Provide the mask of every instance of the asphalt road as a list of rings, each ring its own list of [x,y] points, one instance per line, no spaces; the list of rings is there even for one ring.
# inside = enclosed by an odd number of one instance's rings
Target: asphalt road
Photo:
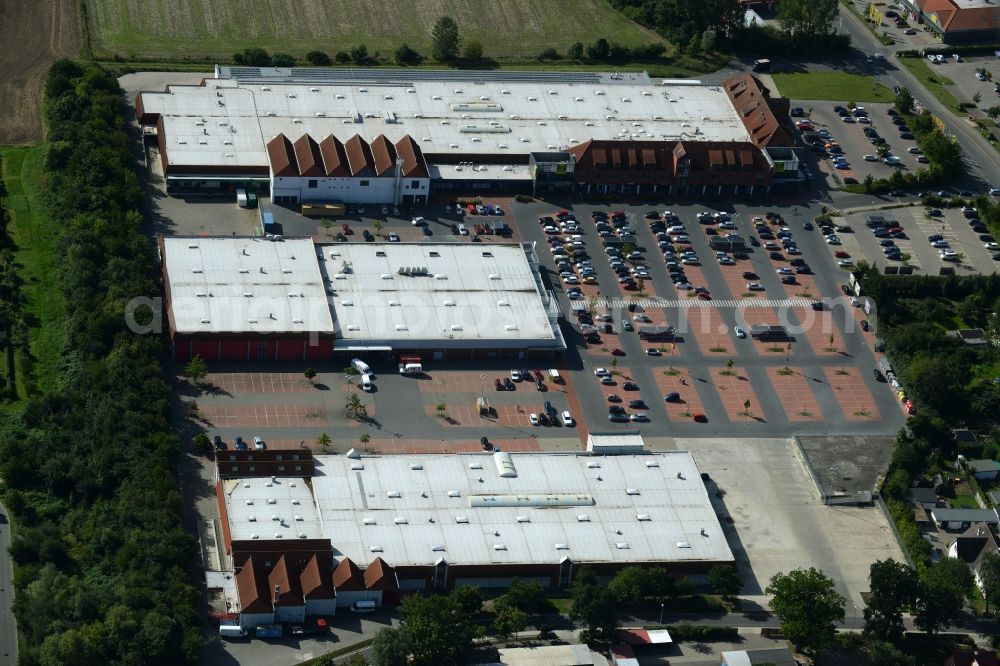
[[[909,48],[906,44],[890,48],[882,45],[854,13],[841,7],[841,14],[844,18],[841,29],[851,37],[852,45],[863,52],[883,52],[887,57],[871,64],[865,62],[859,53],[857,66],[865,73],[873,75],[882,83],[891,88],[896,85],[909,88],[922,105],[942,120],[949,131],[958,137],[966,157],[968,174],[959,184],[959,189],[969,189],[975,192],[982,192],[999,185],[995,184],[1000,178],[1000,154],[970,125],[955,115],[954,111],[946,107],[930,94],[906,68],[896,63],[893,53],[897,50]]]
[[[16,624],[12,609],[14,598],[12,563],[8,551],[11,544],[10,537],[10,523],[6,509],[0,503],[0,666],[15,666],[17,658]]]

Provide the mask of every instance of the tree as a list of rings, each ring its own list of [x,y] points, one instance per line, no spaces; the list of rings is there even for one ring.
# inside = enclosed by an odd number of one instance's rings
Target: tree
[[[689,41],[685,47],[685,51],[688,55],[697,56],[701,54],[701,38],[697,33],[691,35]]]
[[[989,613],[990,605],[992,602],[995,609],[1000,603],[1000,555],[994,552],[983,554],[979,567],[979,577],[985,602],[986,613]]]
[[[396,63],[400,65],[415,65],[420,63],[423,59],[420,54],[405,43],[404,43],[395,51],[394,58]]]
[[[915,659],[904,653],[892,643],[881,641],[867,641],[863,648],[864,653],[868,656],[868,663],[880,666],[915,666]]]
[[[435,405],[435,409],[439,417],[443,417],[444,413],[447,408],[447,404],[444,402],[440,402]]]
[[[376,236],[381,237],[381,231],[383,227],[383,223],[381,220],[375,219],[372,224],[376,234]]]
[[[659,568],[646,568],[635,566],[627,566],[617,572],[609,583],[608,588],[618,603],[627,604],[633,604],[647,597],[655,597],[660,596],[667,592],[668,582],[664,570]]]
[[[971,593],[974,582],[973,575],[969,566],[965,561],[955,558],[945,557],[926,570],[921,578],[914,621],[919,628],[929,634],[959,619],[965,604]]]
[[[778,22],[782,29],[788,34],[795,37],[812,38],[828,36],[834,32],[834,22],[838,16],[839,6],[837,0],[783,0],[778,5]]]
[[[436,61],[449,64],[457,60],[460,48],[460,38],[458,24],[450,16],[442,16],[437,21],[432,31],[432,55]]]
[[[575,42],[570,45],[567,51],[567,55],[570,59],[577,60],[582,60],[584,56],[584,45],[580,42]]]
[[[363,433],[359,438],[359,442],[363,445],[367,445],[370,441],[370,435],[367,433]]]
[[[264,67],[272,65],[272,60],[267,51],[261,48],[248,48],[240,52],[233,55],[233,60],[236,64],[250,66]]]
[[[844,620],[844,598],[836,592],[834,582],[818,569],[812,567],[808,569],[797,569],[785,574],[781,573],[774,575],[764,592],[773,596],[771,607],[773,613],[781,622],[784,635],[795,644],[803,649],[815,652],[832,642],[836,631],[835,622]]]
[[[528,626],[528,617],[526,613],[520,609],[512,606],[501,606],[497,611],[493,626],[494,633],[503,638],[506,638],[523,630]]]
[[[598,585],[596,574],[592,570],[584,568],[577,575],[570,587],[571,599],[570,619],[584,623],[592,636],[610,639],[613,635],[618,623],[617,602],[614,596],[609,590]]]
[[[339,64],[346,64],[351,62],[351,58],[350,54],[344,51],[337,51],[334,56],[334,60]]]
[[[375,666],[405,666],[410,652],[410,646],[405,632],[401,629],[387,627],[378,631],[374,637],[372,645],[371,663]]]
[[[453,590],[450,594],[461,607],[463,612],[469,615],[475,615],[481,611],[484,600],[484,596],[481,588],[471,585],[464,585]]]
[[[330,437],[326,432],[322,432],[317,439],[317,444],[324,448],[324,449],[330,445],[332,441]]]
[[[738,572],[734,567],[720,565],[716,565],[708,572],[708,581],[713,590],[718,594],[725,596],[734,596],[738,594],[742,587],[742,582]]]
[[[329,237],[329,231],[333,226],[333,222],[327,218],[323,218],[320,222],[321,227],[323,228],[326,236]]]
[[[357,393],[352,391],[347,397],[346,408],[347,413],[357,416],[361,408],[362,404],[360,398]]]
[[[986,114],[992,119],[995,120],[1000,117],[1000,105],[995,105],[990,107],[986,110]]]
[[[330,57],[325,53],[321,51],[309,51],[305,57],[307,62],[315,66],[328,66],[332,63]]]
[[[587,46],[587,57],[592,60],[607,60],[610,54],[610,43],[603,37],[598,39],[593,43]]]
[[[915,602],[919,588],[919,582],[915,573],[907,564],[888,559],[874,562],[869,569],[870,593],[864,613],[865,621],[864,634],[881,641],[897,642],[902,639],[904,630],[902,613],[910,609]]]
[[[412,656],[412,663],[418,666],[436,666],[443,663],[451,663],[471,648],[473,639],[478,635],[477,627],[473,624],[471,616],[465,613],[455,597],[438,595],[426,596],[412,595],[405,598],[400,607],[401,629]]]
[[[309,366],[304,372],[304,376],[312,383],[317,374],[315,369]]]
[[[562,57],[557,50],[552,47],[548,47],[539,53],[538,58],[539,60],[544,61],[558,60]]]
[[[206,377],[208,371],[207,364],[200,355],[196,354],[193,358],[191,358],[185,366],[182,374],[196,384],[200,384],[202,380]]]
[[[272,55],[272,65],[275,67],[294,67],[297,59],[289,54],[281,53]]]
[[[751,403],[749,399],[750,398],[746,399],[745,400],[743,404],[744,408],[744,413],[746,416],[750,416],[750,407]]]
[[[910,114],[914,112],[915,101],[911,92],[907,87],[902,87],[895,97],[895,106],[898,111],[903,114]]]
[[[701,40],[701,49],[705,54],[712,52],[714,49],[716,44],[717,34],[715,30],[711,28],[709,28],[702,33]]]
[[[206,452],[211,451],[212,445],[208,435],[204,433],[199,433],[193,438],[193,442],[199,451]]]
[[[982,97],[981,93],[977,91],[974,95],[972,99],[974,104],[978,105],[982,99]]]
[[[497,608],[506,607],[513,607],[530,614],[539,614],[550,610],[550,605],[546,598],[544,590],[537,581],[514,578],[507,592],[496,600],[495,604]]]
[[[363,44],[359,44],[352,47],[349,52],[350,59],[353,64],[360,65],[368,64],[370,57],[368,51],[367,46]]]
[[[463,58],[468,62],[479,62],[483,57],[483,44],[478,40],[474,39],[470,39],[465,42],[463,49]]]

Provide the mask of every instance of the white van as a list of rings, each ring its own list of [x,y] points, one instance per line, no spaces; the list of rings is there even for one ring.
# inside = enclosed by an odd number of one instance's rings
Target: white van
[[[421,363],[400,363],[398,367],[399,367],[399,373],[405,375],[419,375],[423,372]]]
[[[361,386],[363,391],[367,392],[371,392],[374,387],[372,381],[372,376],[366,373],[361,375]]]
[[[549,369],[548,373],[553,383],[560,384],[562,383],[562,379],[560,374],[557,369]]]
[[[374,612],[377,608],[376,602],[372,600],[360,600],[353,603],[350,607],[350,611],[357,613],[367,613]]]
[[[457,228],[460,235],[468,235],[469,233],[467,228],[464,223],[460,224],[459,224]]]
[[[359,374],[365,375],[367,374],[371,374],[371,368],[364,362],[357,358],[351,360],[351,364]]]
[[[219,637],[227,639],[234,639],[245,638],[247,635],[247,631],[239,625],[219,625]]]

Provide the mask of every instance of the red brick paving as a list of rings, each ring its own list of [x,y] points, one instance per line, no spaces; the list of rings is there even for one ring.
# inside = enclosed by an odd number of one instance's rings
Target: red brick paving
[[[483,452],[478,439],[466,441],[460,440],[419,440],[399,438],[400,439],[372,439],[364,448],[384,454],[435,454]],[[515,452],[536,452],[541,450],[538,440],[529,438],[523,439],[491,439],[492,443],[504,451]]]
[[[714,383],[730,420],[736,422],[762,416],[761,409],[751,382],[747,379],[743,369],[735,366],[730,369],[731,375],[723,375],[728,370],[724,366],[711,368],[710,373],[711,379]],[[744,403],[748,398],[750,402],[750,417],[745,414]]]
[[[318,390],[300,373],[272,373],[250,372],[248,373],[209,373],[206,378],[207,383],[229,393],[298,393]]]
[[[872,396],[860,375],[861,370],[857,367],[845,366],[847,375],[837,375],[838,368],[823,368],[826,379],[833,390],[844,417],[847,421],[876,421],[880,419],[880,414]]]
[[[801,372],[799,368],[789,367],[793,374],[782,374],[783,368],[767,368],[768,377],[781,404],[787,419],[792,422],[818,422],[823,420],[823,415],[809,382]]]
[[[832,310],[814,311],[810,308],[796,308],[796,313],[805,332],[797,336],[800,340],[804,338],[812,348],[815,354],[822,356],[835,356],[840,354],[846,347],[842,334],[834,323]],[[830,335],[834,337],[831,345]]]
[[[210,424],[215,427],[259,427],[263,428],[317,426],[328,424],[324,405],[202,405],[198,407],[200,415]],[[369,407],[369,414],[373,411]]]
[[[797,343],[792,343],[789,352],[787,340],[759,340],[750,338],[750,327],[754,325],[787,325],[782,323],[774,308],[746,308],[741,311],[741,315],[744,322],[742,326],[747,333],[748,337],[740,342],[750,342],[761,356],[783,357],[787,354],[794,358]],[[773,349],[779,349],[779,351],[770,351]]]
[[[697,390],[694,386],[695,382],[688,374],[686,369],[681,369],[677,375],[665,375],[666,369],[655,368],[654,375],[658,391],[661,397],[672,392],[680,393],[681,402],[663,402],[669,417],[673,421],[691,420],[691,415],[704,412]]]

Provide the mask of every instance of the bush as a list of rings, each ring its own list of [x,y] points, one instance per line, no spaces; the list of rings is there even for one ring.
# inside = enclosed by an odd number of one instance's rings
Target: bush
[[[241,52],[233,55],[233,61],[239,65],[263,67],[271,66],[272,62],[272,58],[267,51],[261,48],[247,48]]]
[[[523,203],[529,203],[535,200],[532,196],[525,194],[516,194],[514,198],[516,202]]]
[[[346,52],[342,51],[337,51],[334,57],[336,63],[341,64],[347,64],[351,62],[351,55]]]
[[[545,49],[538,55],[538,59],[542,61],[546,61],[555,60],[561,59],[561,56],[557,50],[553,46]]]
[[[306,60],[313,66],[329,66],[331,63],[331,59],[325,52],[319,51],[310,51],[305,55]]]
[[[394,58],[395,62],[400,65],[415,65],[420,63],[424,59],[421,55],[413,49],[404,43],[395,51]]]
[[[273,55],[272,59],[272,65],[275,67],[294,67],[296,63],[296,59],[288,54],[281,53]]]

